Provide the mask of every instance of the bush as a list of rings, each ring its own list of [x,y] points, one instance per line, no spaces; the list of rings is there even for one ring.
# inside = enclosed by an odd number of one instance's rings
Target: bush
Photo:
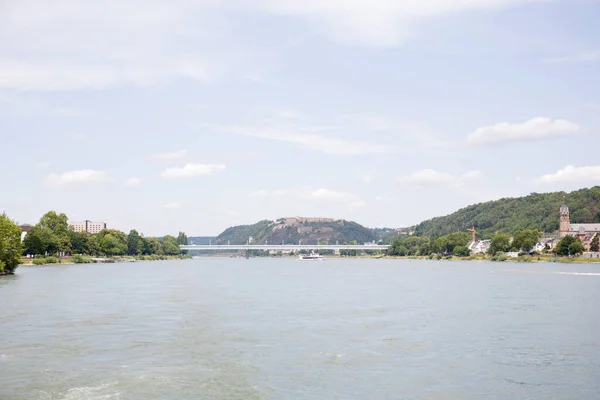
[[[492,261],[502,262],[507,261],[508,257],[504,254],[500,253],[496,253],[498,254],[494,256],[491,258],[491,262]]]
[[[77,254],[73,256],[72,257],[72,262],[76,264],[87,263],[91,263],[92,260],[88,258],[82,256],[82,255]]]
[[[60,263],[60,262],[56,257],[52,256],[45,258],[34,258],[32,262],[35,265],[43,265]]]

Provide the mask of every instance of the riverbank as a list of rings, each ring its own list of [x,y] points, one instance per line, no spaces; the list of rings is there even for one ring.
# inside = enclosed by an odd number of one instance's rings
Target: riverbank
[[[60,257],[60,258],[55,257],[33,258],[21,258],[21,263],[19,264],[23,266],[42,265],[54,265],[58,264],[65,265],[80,264],[103,263],[118,263],[142,261],[159,261],[178,260],[191,259],[191,256],[187,255],[173,256],[158,256],[154,255],[148,256],[124,257],[95,257],[75,255],[75,256]]]
[[[600,264],[599,258],[539,256],[522,256],[514,258],[502,257],[476,256],[461,257],[455,256],[396,256],[374,255],[340,256],[342,255],[328,255],[324,258],[339,259],[349,258],[358,259],[386,259],[409,260],[452,261],[481,261],[504,262],[533,263],[547,262],[568,263],[579,263]],[[94,258],[87,256],[80,256],[76,255],[71,257],[64,257],[58,258],[54,257],[40,258],[21,258],[21,265],[25,266],[40,265],[54,265],[58,264],[63,265],[97,263],[118,263],[144,261],[151,261],[184,260],[193,258],[189,255],[171,256],[160,256],[116,257]],[[228,254],[220,255],[214,254],[208,255],[195,256],[201,258],[246,258],[242,256],[232,256]],[[263,258],[267,259],[288,258],[296,258],[296,256],[282,256],[258,257],[254,256],[250,258]]]

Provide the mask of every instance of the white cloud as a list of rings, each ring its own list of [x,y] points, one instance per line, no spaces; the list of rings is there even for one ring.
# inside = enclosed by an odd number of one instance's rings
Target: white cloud
[[[129,187],[133,187],[141,185],[142,181],[143,180],[134,177],[127,179],[124,183],[124,185]]]
[[[53,187],[60,187],[72,185],[76,185],[94,183],[105,182],[113,179],[104,171],[88,170],[77,170],[75,171],[71,171],[60,174],[53,173],[47,176],[45,181],[46,185]]]
[[[169,168],[162,172],[161,176],[166,179],[177,179],[192,178],[205,175],[209,175],[217,172],[226,169],[226,165],[208,164],[199,164],[187,163],[184,167],[178,168]]]
[[[412,35],[417,24],[427,19],[447,14],[475,10],[497,9],[535,2],[540,0],[423,0],[416,1],[385,0],[266,0],[262,2],[269,11],[289,15],[298,16],[306,19],[320,30],[327,36],[343,44],[382,47],[390,47],[400,44]]]
[[[361,207],[366,206],[366,202],[362,200],[356,195],[350,193],[331,190],[329,189],[321,188],[313,191],[309,196],[310,198],[323,201],[347,205],[353,207]]]
[[[571,182],[600,182],[600,166],[593,166],[577,167],[569,165],[562,169],[561,169],[554,173],[544,175],[535,180],[536,183],[548,183]]]
[[[511,124],[506,122],[478,128],[468,136],[467,141],[472,144],[488,144],[508,141],[531,140],[539,140],[547,138],[568,136],[582,132],[581,128],[576,124],[569,121],[560,119],[554,120],[543,117],[537,117],[522,123]]]
[[[276,141],[291,143],[303,147],[333,155],[352,155],[383,154],[392,153],[398,150],[393,146],[377,144],[365,141],[329,137],[314,133],[321,130],[323,127],[296,128],[284,127],[279,128],[271,126],[259,127],[229,126],[216,126],[220,130],[241,135]]]
[[[183,150],[152,156],[152,160],[161,162],[177,160],[185,157],[188,153],[187,149],[183,149]]]
[[[181,205],[181,203],[177,202],[173,202],[168,204],[167,205],[166,203],[165,208],[170,209],[175,209],[180,207]]]
[[[269,83],[263,71],[268,69],[268,56],[244,42],[245,38],[231,28],[240,13],[295,17],[306,21],[309,28],[343,44],[382,47],[389,47],[401,44],[412,35],[418,24],[441,15],[467,11],[496,9],[539,1],[535,0],[403,0],[259,0],[251,1],[229,0],[166,1],[156,0],[115,0],[93,1],[61,0],[48,1],[32,0],[3,0],[0,15],[0,42],[4,61],[0,62],[0,88],[27,90],[96,90],[125,85],[150,86],[175,78],[187,78],[204,82],[231,76]],[[219,37],[219,45],[215,46],[214,37]]]
[[[368,184],[372,183],[374,179],[373,177],[369,175],[364,175],[362,179],[363,183]]]
[[[441,186],[450,187],[458,187],[463,186],[469,182],[478,179],[481,175],[481,171],[470,171],[458,176],[456,176],[446,172],[439,172],[432,169],[425,169],[416,171],[405,177],[400,179],[400,183],[412,184],[415,185],[429,187]]]

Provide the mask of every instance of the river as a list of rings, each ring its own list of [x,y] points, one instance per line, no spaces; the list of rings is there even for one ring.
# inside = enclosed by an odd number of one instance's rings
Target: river
[[[600,396],[600,265],[543,263],[527,264],[447,261],[332,259],[321,262],[300,262],[290,259],[251,259],[205,258],[197,260],[18,268],[16,276],[0,277],[1,318],[0,323],[0,398],[4,400],[189,399],[395,399],[418,400],[483,399],[598,400]]]

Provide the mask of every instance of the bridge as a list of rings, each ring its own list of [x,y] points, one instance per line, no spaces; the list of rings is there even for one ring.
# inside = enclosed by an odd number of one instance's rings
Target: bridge
[[[302,250],[362,250],[360,251],[369,250],[387,250],[390,245],[310,245],[273,245],[269,244],[267,245],[181,245],[179,246],[181,250],[237,250],[235,251],[244,250],[295,250],[293,251]]]

